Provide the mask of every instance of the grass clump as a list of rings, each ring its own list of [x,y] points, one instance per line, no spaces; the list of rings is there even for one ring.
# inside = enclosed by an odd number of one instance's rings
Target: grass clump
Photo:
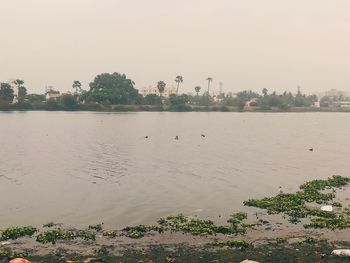
[[[37,229],[31,226],[28,226],[24,227],[11,227],[6,229],[2,231],[1,232],[0,240],[3,241],[12,239],[13,240],[17,239],[21,237],[28,236],[32,236],[37,230]]]
[[[95,234],[92,233],[87,231],[72,231],[57,229],[58,230],[53,230],[45,231],[39,234],[36,239],[37,242],[45,244],[46,243],[50,243],[55,244],[57,240],[72,240],[78,238],[80,238],[86,240],[86,241],[91,240],[95,240]]]
[[[268,197],[261,199],[251,199],[244,201],[244,205],[266,209],[269,214],[274,214],[283,213],[289,216],[289,221],[293,223],[299,223],[301,218],[305,218],[310,216],[314,216],[331,219],[336,217],[336,213],[332,212],[322,211],[316,208],[308,206],[312,203],[323,204],[336,204],[337,208],[341,206],[341,204],[337,202],[332,202],[335,196],[335,188],[339,188],[348,185],[350,182],[350,178],[338,176],[334,176],[325,180],[315,180],[307,182],[300,186],[300,190],[295,193],[281,193],[273,197]],[[328,190],[333,190],[329,193],[320,192],[328,189]]]

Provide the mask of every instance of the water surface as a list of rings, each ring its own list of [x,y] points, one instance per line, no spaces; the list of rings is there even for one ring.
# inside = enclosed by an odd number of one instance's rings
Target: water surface
[[[2,112],[0,118],[0,226],[32,224],[37,225],[53,221],[79,227],[104,221],[108,226],[119,227],[132,224],[151,223],[165,215],[181,212],[215,219],[219,215],[226,216],[235,211],[250,209],[242,207],[242,202],[249,198],[277,194],[280,185],[284,191],[295,191],[300,184],[306,180],[329,177],[334,174],[349,176],[350,166],[350,115],[342,113],[161,113],[102,113],[80,112]],[[173,140],[177,134],[180,140]],[[315,148],[312,153],[308,148]]]

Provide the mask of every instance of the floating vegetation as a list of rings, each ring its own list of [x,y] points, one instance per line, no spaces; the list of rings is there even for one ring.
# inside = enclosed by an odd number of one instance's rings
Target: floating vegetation
[[[337,219],[337,215],[335,212],[321,211],[320,209],[310,206],[311,203],[324,204],[334,204],[338,207],[341,207],[341,204],[337,202],[333,202],[335,195],[335,188],[339,188],[348,185],[350,182],[350,178],[338,176],[334,176],[325,180],[315,180],[307,182],[300,186],[300,190],[295,193],[281,193],[273,197],[268,197],[261,199],[251,199],[244,201],[244,205],[266,209],[269,214],[274,214],[283,213],[289,216],[289,221],[293,223],[299,223],[300,219],[312,216],[328,219],[331,221]],[[325,190],[331,190],[331,192],[320,192]]]
[[[161,227],[156,226],[152,225],[139,225],[137,226],[131,227],[127,227],[123,229],[124,235],[131,238],[139,238],[144,237],[145,234],[149,232],[156,231],[160,233],[163,232],[163,228]]]
[[[37,229],[31,226],[27,226],[25,227],[11,227],[6,229],[2,231],[1,232],[0,240],[2,240],[3,241],[12,239],[13,240],[17,239],[21,237],[28,236],[32,236],[37,230]]]
[[[98,232],[102,231],[103,227],[102,228],[103,223],[99,223],[101,224],[89,225],[88,229],[89,228],[91,230],[96,230],[94,231]]]
[[[49,223],[43,225],[43,227],[50,228],[51,228],[58,225],[59,224],[57,224],[53,222],[49,222]]]
[[[3,250],[5,251],[0,250],[0,260],[10,260],[14,258],[26,258],[28,257],[28,253],[26,252],[14,252],[10,250]]]
[[[254,247],[253,243],[245,241],[246,240],[233,240],[225,241],[221,240],[217,240],[212,244],[215,246],[224,247],[237,248],[239,249],[252,248]]]
[[[350,219],[349,215],[345,216],[344,214],[340,215],[336,215],[338,216],[334,218],[329,218],[319,217],[311,218],[311,222],[309,224],[305,224],[304,227],[307,228],[312,228],[323,229],[325,228],[333,230],[340,229],[350,228]]]
[[[55,244],[57,240],[72,240],[78,238],[80,238],[88,241],[89,240],[95,240],[95,234],[87,231],[71,231],[58,229],[56,230],[51,230],[40,233],[35,240],[40,243],[50,243]]]
[[[248,217],[245,213],[240,212],[235,214],[231,215],[227,222],[230,224],[221,226],[215,224],[213,221],[194,218],[185,217],[182,213],[175,216],[169,216],[165,218],[161,218],[158,222],[165,230],[180,231],[194,235],[213,235],[218,233],[227,234],[244,234],[248,228],[253,225],[248,224],[244,224],[242,221]]]
[[[107,230],[109,231],[104,231],[103,234],[103,236],[110,237],[110,238],[114,238],[118,236],[118,231],[116,230]]]

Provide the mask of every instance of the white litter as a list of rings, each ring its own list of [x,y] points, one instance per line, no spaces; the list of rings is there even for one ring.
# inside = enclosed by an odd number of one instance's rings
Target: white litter
[[[327,206],[322,206],[321,209],[323,211],[332,212],[333,211],[333,207],[330,205],[325,205]]]
[[[247,260],[245,260],[240,263],[259,263],[259,262],[246,259]]]
[[[347,257],[350,257],[350,249],[337,249],[332,251],[332,255]]]
[[[5,242],[1,242],[0,245],[2,246],[11,244],[11,242],[9,241],[3,241]]]

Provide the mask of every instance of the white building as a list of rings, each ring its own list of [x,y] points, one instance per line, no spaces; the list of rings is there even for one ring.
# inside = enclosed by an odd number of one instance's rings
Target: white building
[[[139,90],[142,96],[144,96],[144,97],[150,94],[155,94],[159,96],[161,96],[160,95],[159,91],[157,87],[149,86],[150,87],[146,87],[142,88]],[[163,97],[168,97],[172,94],[176,94],[177,88],[173,86],[169,86],[171,87],[165,87],[164,92],[162,94]]]
[[[350,93],[348,92],[338,90],[334,89],[330,89],[332,90],[329,90],[319,94],[319,98],[326,97],[324,96],[331,97],[350,97]]]

